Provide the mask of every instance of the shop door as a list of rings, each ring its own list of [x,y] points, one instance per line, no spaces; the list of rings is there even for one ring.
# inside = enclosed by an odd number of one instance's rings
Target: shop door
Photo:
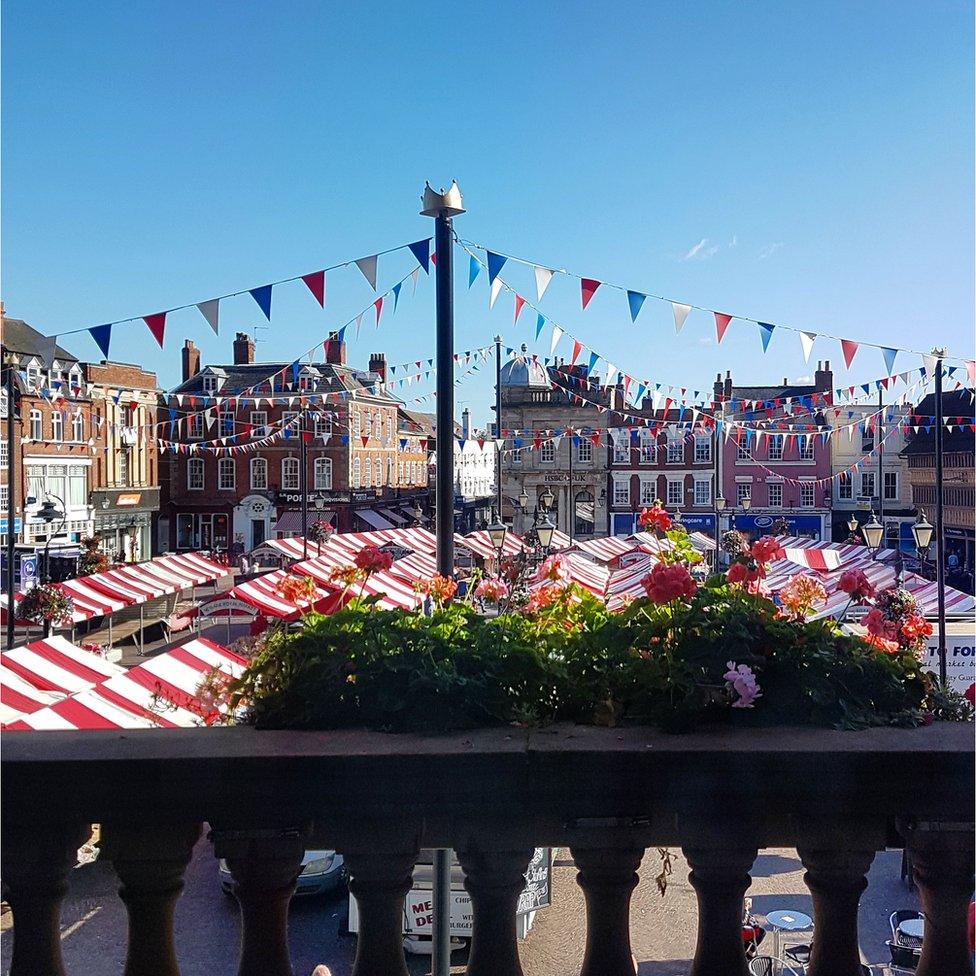
[[[251,522],[252,529],[251,534],[251,550],[264,543],[266,536],[266,523],[264,519],[252,519]]]

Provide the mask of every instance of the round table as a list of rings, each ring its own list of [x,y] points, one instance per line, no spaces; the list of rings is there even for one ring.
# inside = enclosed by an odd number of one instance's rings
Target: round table
[[[916,918],[903,920],[898,926],[898,931],[908,938],[915,940],[921,945],[924,935],[924,919]]]
[[[778,960],[781,954],[780,948],[781,932],[793,932],[810,930],[813,924],[812,919],[807,915],[799,911],[786,909],[770,911],[766,915],[766,920],[773,933],[773,955]]]

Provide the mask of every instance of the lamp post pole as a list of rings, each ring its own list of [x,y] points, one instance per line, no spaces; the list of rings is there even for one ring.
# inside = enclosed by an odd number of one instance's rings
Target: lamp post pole
[[[453,517],[454,447],[453,424],[454,414],[453,351],[454,325],[453,290],[453,216],[464,213],[460,191],[455,181],[447,192],[437,193],[428,183],[423,192],[421,214],[435,219],[436,277],[436,381],[437,406],[435,517],[437,571],[448,578],[454,575],[454,532]],[[438,848],[434,853],[433,891],[432,976],[450,976],[451,850]]]
[[[308,484],[307,473],[308,451],[306,436],[306,419],[307,413],[306,408],[303,404],[301,412],[299,432],[300,436],[300,483],[299,487],[301,499],[301,516],[303,559],[308,559]]]
[[[947,681],[947,655],[945,625],[945,550],[943,520],[943,415],[942,388],[943,358],[945,351],[941,349],[933,349],[933,355],[937,356],[935,370],[935,457],[936,519],[935,526],[937,563],[936,567],[938,620],[939,633],[938,638],[939,677],[940,683],[944,688]]]
[[[494,338],[495,350],[495,406],[496,428],[495,434],[496,442],[496,462],[495,466],[497,519],[503,521],[502,504],[503,500],[502,489],[502,454],[497,444],[497,440],[501,438],[501,432],[502,426],[501,415],[501,337],[497,334]]]
[[[883,454],[884,426],[883,409],[884,409],[882,389],[879,385],[878,396],[878,404],[879,410],[876,425],[876,431],[875,435],[878,453],[878,510],[879,520],[884,526],[884,494],[883,471]]]
[[[7,600],[6,645],[8,650],[13,649],[15,636],[14,592],[15,588],[15,571],[14,567],[16,534],[16,492],[18,475],[16,462],[14,429],[15,407],[15,377],[16,357],[12,350],[5,349],[7,420],[7,443],[8,465],[7,476],[8,494],[6,534],[6,590]]]

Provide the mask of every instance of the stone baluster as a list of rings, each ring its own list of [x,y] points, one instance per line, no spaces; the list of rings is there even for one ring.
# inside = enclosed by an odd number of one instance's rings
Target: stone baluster
[[[119,893],[128,913],[128,943],[124,976],[179,976],[174,939],[174,917],[176,901],[183,888],[183,876],[202,826],[197,823],[170,825],[147,824],[140,826],[109,824],[103,828],[102,851],[112,863],[121,883]]]
[[[814,930],[808,976],[862,976],[858,937],[858,906],[861,895],[867,886],[867,874],[875,854],[873,849],[858,850],[824,849],[800,847],[798,852],[806,871],[804,878],[813,899]]]
[[[240,905],[242,930],[238,976],[292,976],[288,939],[288,908],[300,871],[305,848],[305,838],[302,830],[262,831],[215,830],[211,832],[215,856],[225,859],[234,882],[234,893]]]
[[[698,895],[698,927],[696,949],[690,976],[748,976],[748,965],[742,940],[743,900],[750,883],[749,871],[757,855],[757,847],[735,846],[742,843],[731,839],[725,847],[684,847],[683,851],[691,869],[688,879]]]
[[[457,853],[465,875],[465,887],[471,897],[473,913],[473,933],[467,965],[467,976],[523,976],[517,944],[516,915],[519,896],[525,886],[525,874],[533,854],[532,848],[509,850],[478,850],[470,848]]]
[[[633,976],[634,970],[630,934],[630,905],[632,893],[640,879],[636,873],[644,854],[643,847],[578,847],[574,845],[570,850],[578,870],[577,881],[584,893],[587,917],[586,947],[580,976]]]
[[[916,972],[918,976],[972,976],[973,970],[967,935],[967,912],[973,889],[974,825],[970,823],[953,824],[933,823],[912,824],[904,823],[899,826],[905,837],[925,917],[925,925],[922,952]]]
[[[10,976],[63,976],[64,970],[61,953],[60,924],[61,903],[68,889],[67,875],[76,862],[77,851],[90,833],[90,825],[71,824],[33,828],[5,827],[3,833],[2,858],[2,874],[14,920],[13,947],[10,965]]]
[[[361,850],[354,852],[348,850],[343,853],[350,873],[349,889],[356,899],[359,920],[357,950],[352,976],[408,976],[404,955],[402,934],[404,897],[411,887],[413,870],[416,862],[416,851],[390,853],[378,850]]]

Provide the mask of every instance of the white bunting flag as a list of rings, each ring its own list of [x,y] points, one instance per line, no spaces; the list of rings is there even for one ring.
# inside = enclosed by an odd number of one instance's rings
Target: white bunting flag
[[[692,308],[688,305],[672,302],[672,304],[676,333],[680,333],[687,317]]]
[[[492,309],[504,283],[498,276],[491,282],[490,295],[489,308]]]
[[[536,265],[534,269],[537,291],[537,300],[541,300],[553,277],[553,271]]]
[[[357,315],[355,320],[356,326],[355,330],[357,338],[358,338],[360,331],[361,326],[364,313],[361,313]]]
[[[799,336],[805,362],[809,362],[810,357],[814,343],[817,337],[815,333],[800,331]]]
[[[219,334],[218,328],[219,312],[219,299],[215,299],[202,302],[197,304],[197,307],[204,317],[212,329],[215,334]]]
[[[419,265],[411,274],[412,284],[413,285],[412,294],[415,296],[420,269]]]
[[[921,356],[927,377],[934,377],[937,363],[937,357],[930,355],[923,355]]]
[[[377,255],[357,259],[355,263],[375,292],[376,286],[377,264]]]
[[[550,347],[550,357],[554,354],[556,348],[563,334],[563,332],[560,327],[554,326],[553,328]]]

